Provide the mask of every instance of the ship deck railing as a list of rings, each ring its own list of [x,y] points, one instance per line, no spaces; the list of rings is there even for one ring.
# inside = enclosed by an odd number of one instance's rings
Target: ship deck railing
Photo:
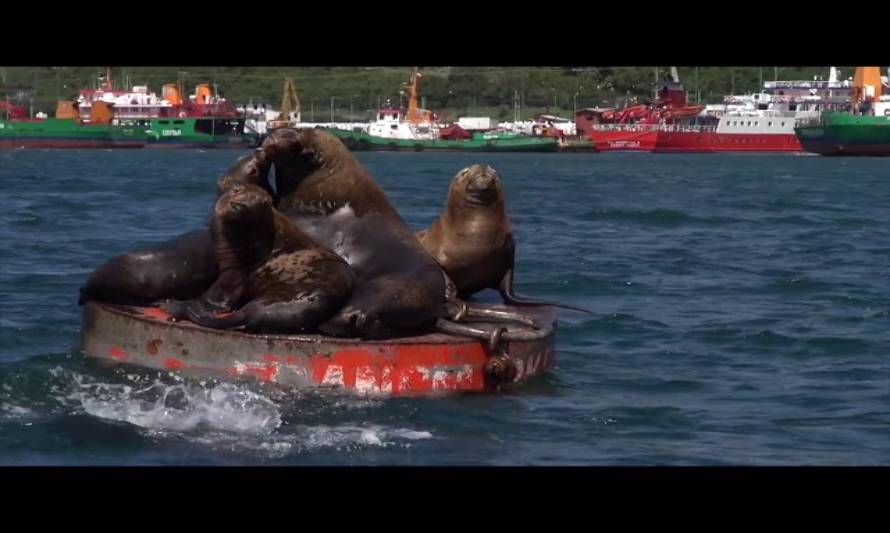
[[[596,124],[591,126],[592,130],[603,131],[615,131],[638,132],[656,131],[661,132],[692,132],[696,133],[715,132],[717,128],[717,125],[695,124]]]

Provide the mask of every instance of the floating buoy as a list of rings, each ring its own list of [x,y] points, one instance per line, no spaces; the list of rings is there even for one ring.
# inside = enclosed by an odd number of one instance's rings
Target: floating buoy
[[[144,308],[89,302],[83,307],[82,350],[87,356],[201,377],[248,379],[300,388],[328,387],[374,395],[412,395],[451,391],[489,391],[539,375],[552,367],[554,361],[556,313],[551,307],[523,307],[521,312],[547,327],[547,334],[533,340],[503,341],[494,351],[486,341],[441,333],[381,340],[344,339],[317,335],[291,335],[253,334],[235,330],[219,330],[201,327],[186,321],[170,322],[168,314],[157,308]],[[499,305],[493,307],[508,311],[519,311],[515,306]]]

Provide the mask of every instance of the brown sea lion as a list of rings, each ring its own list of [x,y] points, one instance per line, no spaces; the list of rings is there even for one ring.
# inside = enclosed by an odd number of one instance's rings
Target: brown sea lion
[[[189,232],[154,247],[121,254],[109,260],[93,272],[80,290],[79,304],[83,305],[88,299],[124,305],[145,306],[167,298],[189,299],[199,296],[211,285],[218,275],[217,263],[212,249],[209,231],[205,229]]]
[[[277,207],[311,237],[343,258],[355,272],[356,282],[350,299],[337,315],[320,326],[322,332],[338,336],[384,337],[403,334],[414,334],[434,328],[438,318],[445,314],[445,281],[441,269],[421,245],[371,175],[336,136],[319,129],[278,129],[268,136],[262,146],[275,168],[275,184],[278,195]]]
[[[499,290],[505,303],[516,305],[545,305],[561,307],[591,313],[588,309],[557,303],[519,297],[513,291],[513,278],[515,254],[515,245],[505,203],[502,186],[497,172],[488,165],[473,165],[459,171],[451,183],[444,213],[427,229],[416,233],[416,237],[436,260],[455,284],[460,298],[467,298],[478,291],[488,288]]]
[[[252,184],[260,187],[274,198],[275,193],[268,179],[271,163],[266,157],[264,151],[257,149],[239,158],[217,181],[218,197],[235,185],[241,185]]]
[[[211,243],[210,229],[204,228],[186,233],[153,247],[126,253],[113,257],[92,273],[80,291],[79,305],[90,299],[119,304],[143,306],[167,299],[185,300],[199,297],[212,285],[218,274],[216,259]],[[219,196],[235,184],[257,184],[272,195],[272,190],[268,180],[269,164],[262,151],[255,151],[242,157],[217,180]]]
[[[317,325],[339,311],[351,293],[354,277],[347,263],[334,253],[316,243],[273,207],[273,198],[261,187],[251,184],[237,184],[231,186],[217,201],[211,226],[214,250],[221,273],[213,285],[200,299],[184,302],[170,302],[162,307],[178,319],[186,318],[201,326],[225,329],[243,326],[246,331],[268,333],[293,333],[314,331]],[[216,317],[215,313],[235,311],[226,317]]]

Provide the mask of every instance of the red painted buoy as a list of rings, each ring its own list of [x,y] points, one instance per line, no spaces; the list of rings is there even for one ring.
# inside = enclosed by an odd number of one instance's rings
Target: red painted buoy
[[[486,342],[441,333],[379,341],[334,338],[316,335],[285,335],[251,334],[238,331],[209,329],[186,322],[167,322],[168,315],[157,308],[142,308],[89,302],[83,307],[82,349],[88,356],[199,376],[245,378],[297,387],[338,387],[366,394],[387,395],[425,394],[441,391],[482,391],[494,389],[500,384],[492,380],[501,379],[514,384],[544,372],[552,366],[554,358],[556,311],[548,307],[520,309],[548,328],[550,333],[537,340],[504,342],[502,350],[492,354]],[[518,310],[507,306],[496,306],[504,310]]]

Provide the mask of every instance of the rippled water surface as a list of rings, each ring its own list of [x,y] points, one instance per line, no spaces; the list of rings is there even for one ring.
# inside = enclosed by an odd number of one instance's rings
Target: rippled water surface
[[[890,159],[838,159],[793,155],[507,154],[380,153],[359,155],[413,228],[425,227],[440,213],[451,176],[469,163],[488,162],[502,173],[518,246],[517,291],[532,296],[561,299],[595,309],[595,317],[561,311],[556,368],[547,375],[504,394],[385,400],[292,391],[267,386],[193,380],[130,368],[105,367],[78,354],[80,318],[76,292],[91,270],[116,253],[156,243],[202,224],[213,200],[215,179],[240,153],[228,151],[0,151],[3,205],[0,220],[0,464],[483,464],[487,465],[606,464],[710,465],[721,464],[889,464],[890,454]]]

